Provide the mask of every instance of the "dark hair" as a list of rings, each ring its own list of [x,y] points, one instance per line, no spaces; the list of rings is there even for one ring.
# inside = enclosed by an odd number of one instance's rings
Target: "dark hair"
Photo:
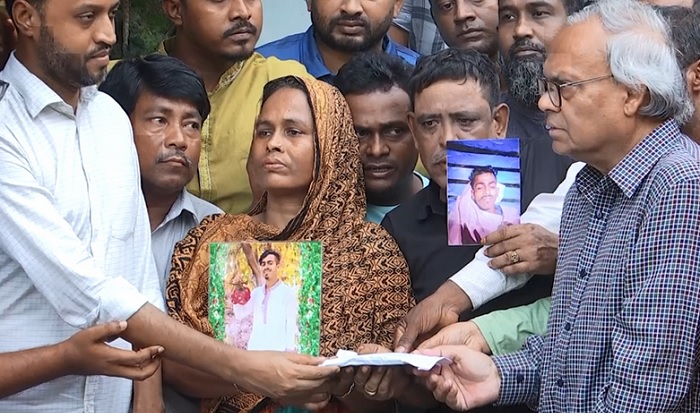
[[[700,59],[700,14],[697,10],[693,10],[685,7],[677,6],[665,6],[663,7],[657,7],[657,11],[666,21],[669,26],[671,40],[674,46],[679,67],[683,70]]]
[[[409,84],[411,103],[413,107],[416,95],[438,82],[447,81],[465,82],[473,79],[482,89],[484,97],[492,109],[500,103],[500,86],[498,69],[488,56],[474,50],[447,49],[429,56],[423,56],[419,58]],[[464,99],[470,99],[466,95]]]
[[[184,100],[190,102],[195,106],[203,121],[208,117],[211,109],[206,89],[202,78],[184,63],[176,58],[158,54],[154,54],[141,58],[124,59],[115,65],[99,88],[103,92],[111,96],[123,109],[130,116],[134,110],[140,94],[145,90],[157,96],[168,99]]]
[[[282,89],[289,88],[299,90],[305,93],[305,95],[310,96],[307,88],[301,79],[291,75],[271,80],[264,86],[262,95],[261,106],[276,92]],[[309,98],[309,103],[312,108],[311,102]]]
[[[594,3],[597,0],[562,0],[563,7],[568,16],[569,16],[582,10],[586,7]]]
[[[356,94],[366,94],[378,91],[387,92],[395,86],[409,93],[408,85],[414,68],[400,57],[381,52],[366,52],[354,56],[351,60],[341,67],[333,83],[344,96]]]
[[[489,166],[484,166],[486,167],[475,167],[472,171],[469,177],[469,181],[472,188],[474,188],[474,182],[475,178],[479,175],[485,174],[489,174],[489,173],[494,175],[494,177],[497,177],[497,172],[493,167]]]
[[[281,256],[277,251],[270,249],[266,249],[260,256],[259,260],[259,264],[262,264],[263,260],[270,255],[275,256],[278,264],[281,262]]]

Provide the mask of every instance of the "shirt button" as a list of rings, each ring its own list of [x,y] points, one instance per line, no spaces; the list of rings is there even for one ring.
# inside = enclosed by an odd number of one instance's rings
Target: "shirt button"
[[[604,213],[599,211],[595,213],[596,220],[597,219],[603,219],[604,217]]]
[[[567,322],[564,327],[565,331],[570,331],[571,329],[571,324]]]
[[[587,272],[583,269],[581,269],[579,273],[579,277],[582,278],[582,279],[587,277]]]
[[[556,385],[561,388],[562,387],[564,386],[564,382],[561,378],[556,381]]]
[[[519,374],[516,376],[516,380],[519,384],[524,382],[525,378],[523,374]]]

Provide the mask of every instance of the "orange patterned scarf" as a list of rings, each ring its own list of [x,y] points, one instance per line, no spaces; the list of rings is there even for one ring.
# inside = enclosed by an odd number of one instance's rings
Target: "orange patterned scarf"
[[[209,243],[248,240],[317,240],[323,243],[323,263],[321,356],[333,356],[338,349],[354,349],[365,343],[376,343],[390,348],[396,324],[414,304],[407,265],[395,241],[382,227],[365,221],[366,201],[357,138],[355,134],[349,109],[342,95],[333,87],[319,81],[303,79],[311,101],[317,130],[318,168],[301,211],[282,231],[255,221],[250,217],[265,211],[267,200],[265,194],[250,215],[220,215],[208,218],[190,232],[175,250],[166,296],[168,311],[172,317],[208,335],[213,333],[208,317]],[[203,411],[242,413],[275,411],[270,401],[254,394],[241,394],[232,397],[204,402]],[[329,406],[329,412],[337,412],[340,407],[337,402]]]

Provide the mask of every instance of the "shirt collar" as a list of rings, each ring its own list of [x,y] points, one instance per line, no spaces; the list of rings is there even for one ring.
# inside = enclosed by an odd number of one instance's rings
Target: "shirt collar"
[[[447,207],[446,203],[440,200],[440,187],[432,179],[428,186],[423,189],[416,194],[416,197],[420,196],[418,199],[420,203],[416,216],[419,221],[425,221],[433,215],[438,215],[447,216]]]
[[[667,120],[648,135],[629,152],[608,174],[609,181],[617,186],[627,198],[631,198],[660,158],[675,148],[681,145],[681,134],[677,123],[673,120]],[[607,178],[603,173],[588,165],[582,169],[577,178],[576,184],[579,192],[586,196],[591,193],[602,179]]]
[[[317,79],[325,78],[324,80],[329,78],[332,79],[335,75],[326,67],[315,39],[313,25],[311,25],[303,35],[301,43],[301,60],[309,73]],[[398,50],[395,43],[390,40],[389,35],[385,35],[382,44],[382,50],[391,55],[398,55]]]
[[[8,83],[21,95],[29,114],[32,118],[36,118],[46,107],[57,105],[63,105],[56,108],[63,108],[67,115],[73,116],[73,109],[54,91],[45,83],[27,69],[15,56],[15,52],[12,52],[11,56],[2,72],[3,76]],[[80,89],[80,102],[85,103],[93,99],[98,93],[96,84],[92,86],[84,87]]]
[[[198,223],[205,217],[203,216],[199,216],[193,202],[193,195],[186,190],[184,188],[182,192],[173,204],[163,220],[158,226],[154,232],[168,224],[170,222],[179,218],[184,214],[186,214]]]

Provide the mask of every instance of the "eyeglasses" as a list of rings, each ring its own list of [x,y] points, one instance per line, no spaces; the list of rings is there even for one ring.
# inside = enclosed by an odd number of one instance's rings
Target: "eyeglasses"
[[[563,84],[559,84],[553,81],[543,78],[538,78],[538,88],[540,96],[547,94],[552,104],[558,109],[562,107],[561,89],[568,87],[577,86],[588,83],[606,79],[613,77],[612,73],[611,75],[607,75],[584,80],[569,82]]]

